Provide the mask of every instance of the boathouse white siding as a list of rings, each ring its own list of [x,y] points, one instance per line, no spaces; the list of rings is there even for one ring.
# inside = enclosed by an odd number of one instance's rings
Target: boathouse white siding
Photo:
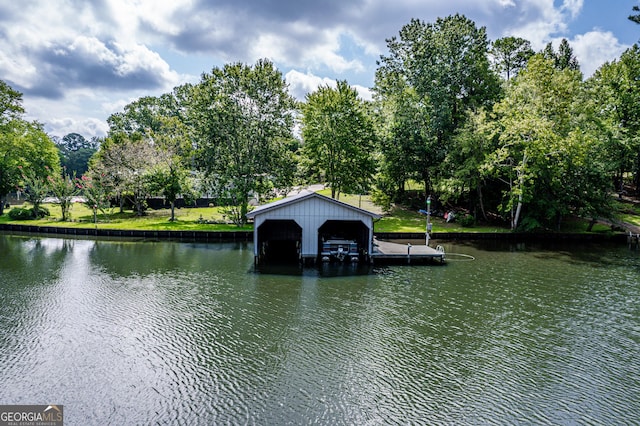
[[[294,221],[302,230],[302,237],[300,247],[300,257],[304,259],[314,259],[318,256],[319,242],[319,229],[328,221],[351,222],[361,222],[368,231],[368,236],[366,249],[368,253],[372,253],[373,243],[374,220],[379,219],[379,215],[341,202],[314,192],[306,191],[269,204],[259,206],[246,216],[254,221],[254,255],[258,256],[260,248],[258,243],[260,228],[266,221]]]

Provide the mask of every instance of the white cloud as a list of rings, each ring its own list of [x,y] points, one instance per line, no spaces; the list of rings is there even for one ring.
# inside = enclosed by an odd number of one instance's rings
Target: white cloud
[[[567,16],[559,9],[555,7],[553,0],[525,0],[517,4],[516,8],[510,12],[513,14],[505,21],[505,16],[498,16],[495,18],[487,17],[490,26],[501,29],[500,36],[518,36],[530,41],[534,50],[541,50],[555,34],[564,33],[567,29]]]
[[[305,100],[306,95],[315,91],[321,86],[336,87],[336,81],[332,79],[320,77],[307,72],[306,74],[293,69],[285,75],[285,79],[289,85],[289,90],[292,96],[299,100]]]
[[[565,10],[569,12],[572,18],[574,18],[578,16],[582,9],[584,0],[564,0],[564,2],[561,8],[563,10]]]
[[[360,85],[354,85],[351,87],[353,87],[357,90],[360,97],[364,100],[371,101],[373,98],[373,94],[370,88],[365,87]]]
[[[305,96],[310,93],[314,92],[321,86],[328,86],[333,88],[337,87],[336,80],[330,78],[317,76],[310,73],[303,73],[296,70],[291,70],[285,75],[285,79],[289,85],[290,94],[299,100],[305,100]],[[352,87],[356,89],[360,97],[365,100],[371,100],[373,95],[370,89],[360,85],[352,85]]]
[[[582,35],[578,35],[573,39],[569,41],[579,62],[583,73],[586,78],[592,75],[603,63],[617,59],[629,46],[620,43],[613,33],[609,32],[603,32],[595,30]]]
[[[52,136],[57,136],[62,137],[70,133],[76,133],[87,136],[90,138],[94,136],[101,137],[105,136],[108,131],[108,125],[104,120],[96,118],[77,117],[73,118],[53,119],[48,121],[45,131]]]

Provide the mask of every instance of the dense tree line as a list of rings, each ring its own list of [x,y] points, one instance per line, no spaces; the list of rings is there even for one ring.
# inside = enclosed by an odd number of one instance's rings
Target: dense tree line
[[[40,187],[49,175],[58,175],[60,171],[60,164],[58,152],[53,142],[44,131],[40,123],[26,121],[23,117],[25,112],[22,103],[22,94],[9,86],[4,81],[0,81],[0,214],[3,214],[7,195],[12,192],[22,189],[27,195],[31,194]],[[38,214],[37,206],[33,213]]]
[[[514,36],[488,41],[486,30],[460,14],[427,22],[412,20],[387,42],[387,53],[379,58],[372,101],[364,101],[346,81],[320,87],[299,103],[292,98],[281,72],[265,59],[251,65],[229,64],[202,75],[199,82],[176,87],[171,93],[136,100],[108,119],[109,133],[105,140],[88,142],[74,133],[57,142],[66,172],[85,176],[80,185],[98,207],[109,199],[130,200],[140,215],[144,213],[146,197],[161,194],[173,205],[179,196],[193,197],[197,192],[213,194],[238,224],[243,222],[252,197],[260,202],[286,192],[294,185],[322,181],[331,187],[334,198],[343,193],[370,193],[384,206],[415,201],[407,192],[407,183],[419,182],[424,189],[419,198],[430,195],[440,203],[466,209],[477,221],[499,217],[515,229],[559,228],[566,217],[602,218],[612,215],[612,194],[640,185],[640,49],[634,46],[585,80],[569,43],[564,39],[556,50],[551,43],[536,54],[528,41]],[[44,168],[33,156],[12,157],[11,143],[45,149],[41,127],[21,120],[20,94],[3,85],[2,91],[0,192],[7,194],[20,181],[17,165]],[[58,167],[54,150],[49,167]]]

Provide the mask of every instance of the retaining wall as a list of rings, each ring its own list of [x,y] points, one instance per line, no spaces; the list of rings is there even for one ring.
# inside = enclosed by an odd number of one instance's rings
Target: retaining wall
[[[54,227],[11,224],[0,224],[0,231],[20,233],[112,238],[157,239],[219,241],[253,241],[253,231],[180,231],[166,230],[162,231],[136,230],[126,230]],[[520,242],[534,241],[599,242],[626,242],[627,234],[622,233],[614,234],[583,234],[561,233],[463,233],[436,233],[431,234],[431,240],[460,240],[464,241],[483,240],[494,240]],[[406,233],[389,233],[379,232],[374,234],[376,238],[393,240],[422,239],[426,238],[424,232]]]

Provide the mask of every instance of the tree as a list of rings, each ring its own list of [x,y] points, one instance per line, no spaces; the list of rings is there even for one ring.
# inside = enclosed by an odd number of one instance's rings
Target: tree
[[[504,75],[507,81],[517,74],[520,70],[524,68],[534,52],[529,41],[522,38],[510,36],[499,39],[493,42],[490,52],[493,60],[494,69],[499,73]]]
[[[54,144],[43,130],[41,125],[36,122],[30,123],[22,119],[24,112],[22,105],[22,93],[13,89],[0,79],[0,215],[4,214],[5,197],[19,185],[22,177],[27,175],[42,178],[46,177],[48,168],[54,171],[59,171],[60,167],[58,154]]]
[[[302,134],[304,142],[303,155],[321,171],[330,187],[332,199],[338,197],[341,192],[355,192],[362,193],[368,189],[376,168],[371,154],[374,150],[375,136],[374,126],[365,109],[363,101],[358,98],[357,90],[350,87],[346,81],[338,81],[336,89],[323,85],[315,92],[306,96],[306,103],[302,105]]]
[[[24,170],[20,165],[20,170],[23,171],[20,191],[23,192],[27,201],[32,204],[33,218],[37,219],[45,215],[45,211],[40,208],[45,198],[48,194],[49,190],[47,179],[41,176],[37,175],[33,169],[28,169]]]
[[[109,216],[109,208],[111,207],[108,190],[103,181],[105,177],[99,174],[88,173],[75,180],[76,187],[80,190],[85,200],[85,205],[94,211],[94,222],[97,222],[97,211],[100,211],[107,220]]]
[[[13,89],[7,84],[0,79],[0,215],[4,214],[5,199],[6,195],[13,190],[18,184],[22,174],[18,167],[24,163],[21,133],[25,132],[25,127],[21,117],[24,112],[22,105],[22,93]]]
[[[488,219],[485,204],[485,183],[488,177],[482,173],[482,167],[488,155],[496,149],[497,141],[492,115],[483,109],[473,112],[469,112],[470,116],[463,127],[454,135],[453,146],[444,163],[445,167],[451,170],[450,177],[442,182],[440,190],[440,197],[442,202],[452,201],[457,204],[464,200],[469,200],[470,209],[477,212],[478,207],[484,220]]]
[[[406,182],[411,179],[419,181],[423,178],[423,170],[427,170],[438,165],[433,161],[442,156],[433,154],[438,152],[435,138],[431,137],[428,108],[420,98],[414,87],[410,86],[400,73],[389,71],[376,73],[375,100],[379,118],[377,125],[379,145],[383,160],[380,166],[380,174],[376,183],[377,187],[388,195],[391,201],[401,201],[404,195]]]
[[[193,192],[191,179],[189,179],[189,172],[185,166],[185,158],[190,158],[186,153],[189,149],[185,126],[174,118],[167,118],[159,132],[153,139],[158,151],[158,160],[148,173],[151,193],[161,193],[170,204],[171,212],[170,221],[175,221],[175,202],[180,195],[187,196]]]
[[[600,121],[607,123],[607,131],[602,140],[605,144],[603,148],[607,154],[616,175],[612,177],[618,190],[621,194],[624,189],[624,179],[626,174],[634,172],[634,183],[637,189],[640,184],[640,122],[640,105],[637,101],[640,97],[640,48],[635,45],[622,54],[618,60],[602,65],[587,82],[590,103],[593,103],[596,113]]]
[[[59,150],[60,154],[61,165],[68,175],[71,176],[74,174],[81,175],[87,171],[90,158],[96,153],[99,146],[99,141],[96,137],[88,142],[82,135],[75,133],[66,134],[61,140],[56,140],[56,144]]]
[[[275,195],[276,190],[286,190],[292,183],[294,172],[293,154],[290,150],[295,106],[295,101],[288,92],[286,83],[281,73],[268,60],[259,60],[253,67],[238,63],[228,64],[221,68],[214,68],[211,73],[203,75],[200,83],[191,88],[187,109],[187,120],[198,125],[190,126],[196,146],[196,163],[202,171],[210,189],[214,192],[228,205],[234,207],[234,220],[239,224],[246,222],[250,195],[260,198]]]
[[[179,108],[177,98],[172,94],[164,94],[158,97],[149,96],[143,97],[125,106],[124,112],[112,114],[107,120],[109,127],[109,136],[122,135],[132,136],[136,135],[148,137],[159,132],[163,126],[163,118],[174,117],[179,116]]]
[[[628,16],[628,19],[637,24],[640,24],[640,7],[636,5],[637,6],[633,6],[632,10],[637,13],[635,13]]]
[[[576,71],[580,71],[580,66],[567,39],[563,38],[560,43],[558,52],[555,52],[551,42],[548,43],[542,53],[544,58],[553,61],[555,67],[561,70],[568,69]]]
[[[59,173],[60,167],[58,153],[54,143],[46,134],[39,123],[30,123],[20,119],[13,119],[4,124],[0,130],[0,214],[3,213],[5,197],[20,185],[23,175],[32,175],[38,178],[44,178],[52,172]]]
[[[8,84],[1,80],[0,81],[0,126],[4,126],[9,122],[20,118],[25,111],[22,105],[22,93],[11,88]]]
[[[580,71],[568,69],[558,69],[552,61],[544,59],[542,55],[535,55],[507,89],[505,99],[496,105],[494,110],[498,116],[494,127],[499,142],[494,152],[489,155],[483,169],[489,175],[502,180],[506,186],[504,203],[502,209],[510,214],[512,229],[529,229],[544,226],[559,227],[563,217],[568,214],[587,215],[599,214],[608,210],[607,196],[610,186],[603,177],[607,175],[606,164],[602,157],[600,141],[602,135],[600,127],[594,123],[593,117],[584,106],[585,102]]]
[[[146,199],[150,192],[147,176],[148,172],[155,166],[158,160],[156,147],[148,139],[144,139],[140,136],[128,137],[118,135],[105,139],[92,162],[90,169],[92,176],[101,176],[100,180],[103,187],[108,188],[111,194],[120,201],[120,212],[124,211],[124,197],[130,197],[134,205],[135,210],[138,215],[143,215],[146,209]]]
[[[61,209],[62,221],[65,221],[69,219],[69,214],[73,199],[79,193],[79,188],[77,188],[75,174],[72,178],[65,173],[59,175],[53,174],[47,177],[50,189]]]
[[[461,15],[457,14],[446,18],[439,18],[434,24],[427,24],[418,20],[413,20],[401,29],[399,37],[386,40],[390,55],[381,57],[380,66],[377,71],[376,81],[385,81],[388,74],[397,74],[406,84],[414,89],[429,118],[429,128],[425,139],[430,145],[430,149],[422,151],[430,166],[420,170],[426,191],[430,192],[431,178],[434,170],[443,160],[456,130],[463,124],[468,110],[492,105],[501,93],[497,75],[491,71],[488,56],[488,44],[485,27],[477,28],[474,22]]]

